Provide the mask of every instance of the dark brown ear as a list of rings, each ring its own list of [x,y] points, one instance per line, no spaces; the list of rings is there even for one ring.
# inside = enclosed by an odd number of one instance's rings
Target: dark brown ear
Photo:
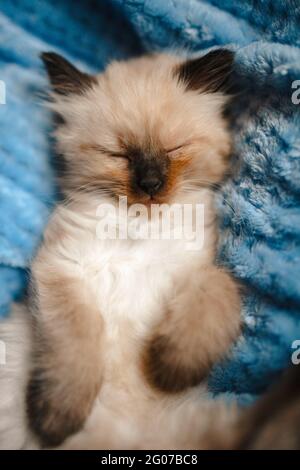
[[[234,53],[226,49],[218,49],[212,51],[201,57],[188,60],[177,67],[176,74],[179,80],[185,84],[187,90],[214,92],[221,91],[225,92],[228,91],[228,80],[232,70],[234,58]]]
[[[41,56],[47,71],[51,85],[55,92],[63,95],[67,95],[73,93],[81,94],[87,89],[91,87],[96,81],[95,77],[80,71],[64,58],[58,54],[51,52],[43,52]]]

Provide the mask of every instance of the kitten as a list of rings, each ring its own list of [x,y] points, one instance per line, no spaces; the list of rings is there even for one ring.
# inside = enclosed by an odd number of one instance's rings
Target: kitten
[[[39,445],[69,448],[204,448],[208,445],[203,435],[208,434],[212,416],[231,420],[231,412],[214,402],[210,405],[206,398],[205,379],[213,363],[224,357],[240,330],[240,305],[238,287],[227,272],[214,264],[217,239],[217,225],[212,188],[223,180],[229,165],[231,141],[223,111],[227,101],[226,90],[234,59],[233,52],[219,48],[199,58],[184,60],[172,55],[158,54],[110,64],[104,73],[94,76],[79,71],[65,59],[53,52],[42,55],[52,86],[50,107],[59,118],[55,133],[58,153],[65,164],[60,181],[66,199],[57,205],[45,232],[43,242],[32,265],[32,365],[26,393],[26,402],[29,427]],[[167,240],[130,238],[105,239],[97,236],[98,208],[105,205],[108,211],[111,228],[120,229],[120,221],[126,219],[129,224],[135,223],[138,217],[115,211],[121,196],[127,197],[129,208],[138,203],[146,207],[146,215],[138,220],[145,227],[170,216],[175,204],[191,204],[194,215],[198,202],[204,205],[204,241],[201,249],[188,249],[190,242],[183,238]],[[156,215],[150,211],[155,204],[167,204],[165,213]],[[172,219],[172,229],[176,230],[180,224]],[[193,416],[198,416],[197,422],[189,429]]]

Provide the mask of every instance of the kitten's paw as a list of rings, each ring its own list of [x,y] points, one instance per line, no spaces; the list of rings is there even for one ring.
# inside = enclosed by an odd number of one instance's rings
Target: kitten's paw
[[[89,394],[85,396],[74,387],[66,387],[61,377],[61,381],[48,377],[44,370],[36,368],[33,372],[30,379],[27,390],[27,415],[31,429],[35,433],[43,447],[56,447],[62,443],[66,438],[80,430],[83,426],[92,406],[94,394]]]
[[[189,387],[195,386],[205,379],[210,368],[210,364],[197,361],[195,357],[191,354],[186,355],[184,350],[181,350],[180,344],[176,345],[168,336],[156,334],[149,343],[143,357],[143,369],[148,382],[155,388],[168,393],[177,393]]]
[[[181,289],[177,289],[177,295],[170,301],[162,320],[156,327],[147,346],[143,355],[143,367],[148,381],[157,388],[169,392],[177,392],[198,384],[205,379],[214,363],[224,357],[240,330],[240,303],[238,287],[226,272],[214,267],[210,267],[203,271],[201,279],[190,279]]]

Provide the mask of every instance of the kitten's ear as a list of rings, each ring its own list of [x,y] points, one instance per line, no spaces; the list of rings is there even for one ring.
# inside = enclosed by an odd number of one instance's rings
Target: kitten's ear
[[[228,80],[232,70],[234,59],[234,53],[226,49],[218,49],[212,51],[201,57],[188,60],[176,68],[176,74],[178,79],[185,84],[187,90],[214,92],[220,91],[224,92],[228,91]]]
[[[72,93],[80,94],[84,91],[92,86],[96,81],[95,77],[80,71],[64,58],[58,54],[51,52],[43,52],[41,56],[48,74],[50,82],[54,91],[59,94],[64,95],[68,95]]]

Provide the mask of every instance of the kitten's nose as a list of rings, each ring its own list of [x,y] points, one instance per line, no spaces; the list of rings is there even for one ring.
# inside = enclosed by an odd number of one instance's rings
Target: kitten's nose
[[[139,183],[140,188],[146,193],[152,196],[153,195],[157,193],[162,186],[163,185],[163,181],[158,176],[152,175],[147,175],[140,180]]]

